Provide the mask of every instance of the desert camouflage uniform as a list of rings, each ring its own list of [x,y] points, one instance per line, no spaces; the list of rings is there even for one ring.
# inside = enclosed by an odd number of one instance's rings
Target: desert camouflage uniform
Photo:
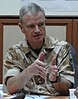
[[[57,64],[59,69],[59,73],[61,78],[64,78],[68,80],[73,83],[74,83],[74,70],[72,64],[73,66],[71,52],[70,52],[70,48],[67,43],[67,42],[62,41],[60,42],[56,39],[52,37],[46,37],[45,42],[41,50],[42,51],[45,53],[45,57],[44,61],[46,65],[45,64],[46,69],[49,65],[51,61],[54,56],[57,56]],[[32,49],[28,46],[26,41],[23,41],[18,44],[14,45],[10,48],[9,49],[6,53],[5,55],[4,66],[5,67],[7,68],[7,72],[5,76],[5,82],[7,78],[7,77],[19,75],[18,74],[21,72],[26,68],[32,64],[38,57]],[[56,91],[53,86],[52,82],[50,82],[47,78],[47,81],[46,81],[39,76],[35,76],[31,78],[24,88],[24,90],[29,91],[34,93],[38,93],[52,95],[59,95],[59,92]],[[70,55],[68,54],[70,53]]]

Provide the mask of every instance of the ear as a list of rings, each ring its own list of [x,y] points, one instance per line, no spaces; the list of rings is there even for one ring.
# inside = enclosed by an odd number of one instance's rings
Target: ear
[[[46,23],[46,19],[45,17],[45,21]]]
[[[18,23],[19,26],[22,32],[23,33],[24,33],[24,29],[22,24],[20,23]]]

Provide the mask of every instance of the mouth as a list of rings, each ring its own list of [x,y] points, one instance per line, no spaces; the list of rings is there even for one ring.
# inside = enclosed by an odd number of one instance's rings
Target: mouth
[[[42,37],[42,34],[38,34],[33,36],[35,37],[33,38],[37,38],[38,39]]]

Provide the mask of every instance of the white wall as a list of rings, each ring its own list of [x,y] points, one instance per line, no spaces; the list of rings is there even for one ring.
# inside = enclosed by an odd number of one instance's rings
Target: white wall
[[[13,26],[11,25],[12,26],[8,25],[10,26],[6,25],[4,27],[4,31],[3,42],[4,40],[3,45],[3,53],[4,51],[3,56],[5,53],[8,49],[8,48],[14,44],[18,43],[25,38],[24,37],[24,36],[19,27],[20,26],[14,25]],[[66,26],[46,26],[46,34],[50,36],[52,36],[59,39],[60,40],[66,40]],[[9,40],[9,38],[10,38],[10,39]]]
[[[19,14],[19,10],[21,6],[20,1],[21,0],[0,0],[0,15],[18,15]]]
[[[22,5],[21,0],[0,0],[0,15],[18,15],[19,14],[19,10]],[[52,15],[52,16],[78,16],[78,9],[76,11],[71,11],[69,12],[69,11],[62,11],[62,9],[61,9],[61,12],[60,11],[56,11],[57,6],[55,6],[55,10],[53,11],[53,9],[51,8],[49,9],[51,13],[51,14],[48,14],[48,12],[46,12],[46,15]],[[29,1],[27,0],[29,3],[30,1],[35,1],[35,0],[29,0]],[[42,1],[47,1],[48,2],[48,0],[42,0]],[[72,10],[75,6],[72,6]],[[78,3],[78,1],[75,1],[76,2]],[[22,2],[23,2],[24,0],[22,0]],[[65,2],[68,2],[68,1],[65,1]],[[46,11],[46,8],[45,8],[45,11]],[[57,1],[58,2],[59,0]],[[53,7],[53,6],[50,6]],[[73,1],[74,2],[74,0]],[[74,3],[73,4],[74,5]],[[26,1],[26,0],[25,0]],[[36,0],[37,1],[37,0]],[[39,0],[38,0],[39,1]],[[56,1],[56,0],[55,0]],[[62,1],[63,1],[63,0]],[[71,1],[70,1],[71,2]],[[46,5],[46,4],[45,5]],[[77,4],[78,5],[78,4]]]

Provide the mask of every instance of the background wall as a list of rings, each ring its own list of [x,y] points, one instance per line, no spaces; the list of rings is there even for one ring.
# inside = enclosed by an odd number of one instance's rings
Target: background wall
[[[9,47],[13,45],[14,44],[18,43],[22,40],[24,39],[24,35],[21,31],[19,27],[20,26],[13,25],[15,26],[8,25],[10,26],[5,25],[4,28],[4,35],[3,39],[4,43],[3,42],[3,47],[4,51],[3,49],[4,53],[5,54],[5,53]],[[50,36],[52,36],[59,39],[60,40],[66,40],[66,26],[46,26],[46,31],[47,33],[46,34]],[[9,40],[9,38],[10,38],[10,39]],[[4,56],[4,55],[3,55],[3,56]]]
[[[21,4],[20,5],[20,0],[0,0],[0,15],[18,15]]]
[[[19,14],[19,10],[22,5],[21,1],[24,2],[22,1],[27,1],[25,0],[0,0],[0,15],[18,15]],[[61,16],[59,15],[64,16],[73,16],[71,15],[76,16],[78,16],[78,9],[74,9],[77,11],[70,11],[70,12],[66,10],[66,13],[65,11],[61,11],[65,8],[63,7],[64,8],[59,11],[56,11],[57,7],[58,6],[55,6],[55,10],[51,9],[53,8],[49,9],[51,13],[52,16]],[[74,3],[73,4],[74,0],[71,0],[70,2],[70,4],[71,2],[73,5],[71,9],[73,9],[75,6]],[[47,0],[41,0],[46,2],[43,4],[46,5],[45,3],[50,1]],[[28,0],[30,1],[26,0],[28,1],[27,2],[33,1],[34,3],[35,0]],[[61,0],[60,3],[61,5],[64,0]],[[77,2],[76,4],[76,7],[78,5],[78,1],[75,1],[76,2]],[[54,2],[58,1],[57,2],[60,0],[53,0]],[[46,15],[49,15],[47,10]],[[66,4],[64,5],[67,6],[66,8],[69,6]],[[49,7],[46,7],[45,10],[46,12],[46,9]],[[68,2],[70,1],[65,1]],[[54,5],[53,2],[52,4]],[[51,7],[53,7],[52,5]],[[38,2],[39,0],[38,1],[36,0]],[[54,11],[54,12],[53,13],[53,11]]]

